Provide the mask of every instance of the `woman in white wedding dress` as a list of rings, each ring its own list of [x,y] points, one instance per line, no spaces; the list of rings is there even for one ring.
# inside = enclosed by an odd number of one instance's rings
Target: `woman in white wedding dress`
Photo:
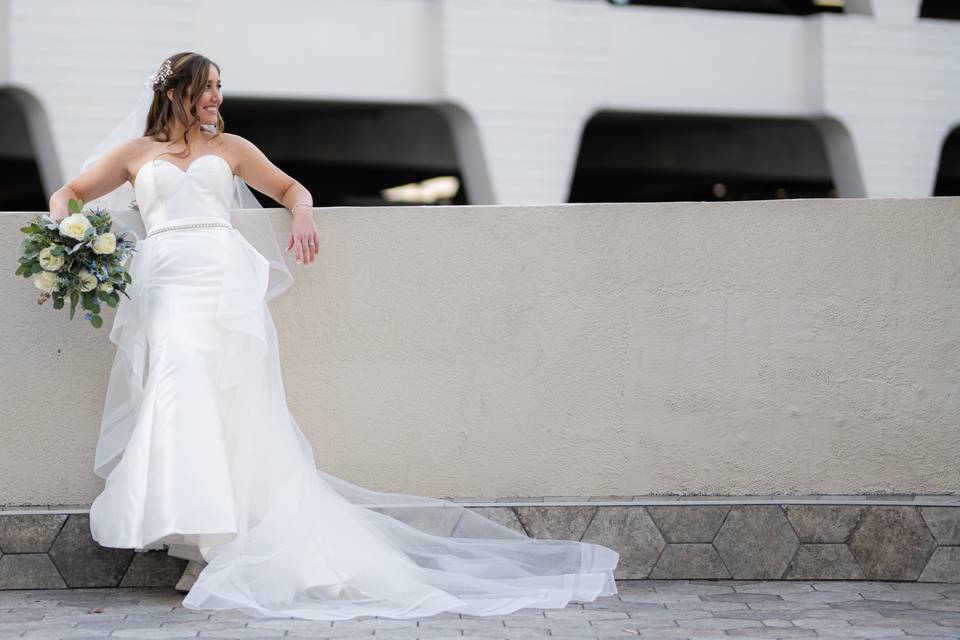
[[[524,607],[557,608],[617,593],[613,573],[620,556],[604,546],[569,540],[535,540],[447,500],[369,490],[316,469],[312,448],[286,407],[276,336],[267,301],[283,289],[271,279],[286,270],[281,259],[270,260],[240,231],[232,214],[236,186],[246,182],[294,212],[288,246],[305,265],[312,264],[319,246],[309,191],[272,164],[252,143],[223,131],[218,65],[201,55],[187,52],[170,56],[148,83],[149,115],[137,125],[141,134],[116,143],[50,198],[51,217],[66,217],[69,198],[81,198],[89,203],[130,183],[147,233],[130,264],[133,281],[118,308],[110,335],[118,350],[109,381],[94,469],[107,482],[89,510],[92,537],[106,547],[168,550],[170,554],[207,562],[182,604],[191,609],[239,609],[255,616],[291,616],[322,621],[373,615],[392,618],[423,617],[446,611],[474,615],[503,615]]]

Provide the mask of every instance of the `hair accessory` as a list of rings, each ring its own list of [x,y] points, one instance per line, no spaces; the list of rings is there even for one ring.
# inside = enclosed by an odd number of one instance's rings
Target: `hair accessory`
[[[173,72],[171,63],[169,59],[166,59],[162,65],[158,73],[150,74],[144,82],[144,86],[156,90]]]

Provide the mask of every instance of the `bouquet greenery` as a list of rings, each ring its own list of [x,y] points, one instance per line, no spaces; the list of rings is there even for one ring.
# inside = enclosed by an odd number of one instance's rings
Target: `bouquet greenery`
[[[108,211],[101,209],[83,212],[83,202],[71,198],[68,206],[72,214],[56,222],[47,213],[35,217],[29,225],[20,229],[26,235],[21,244],[21,255],[15,275],[31,278],[41,293],[37,300],[40,305],[52,297],[54,309],[63,309],[66,299],[70,300],[70,317],[72,320],[78,303],[88,312],[83,316],[96,328],[101,327],[100,302],[116,308],[120,292],[129,299],[124,289],[133,281],[124,265],[125,260],[135,250],[135,242],[111,232],[112,222]]]

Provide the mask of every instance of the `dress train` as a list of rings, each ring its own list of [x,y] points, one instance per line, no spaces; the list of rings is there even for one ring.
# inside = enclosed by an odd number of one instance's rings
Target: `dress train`
[[[289,616],[318,620],[338,620],[371,615],[398,619],[428,616],[445,611],[476,615],[503,615],[525,607],[556,608],[618,593],[613,574],[619,555],[605,546],[576,541],[534,539],[447,500],[367,489],[317,469],[313,451],[288,409],[283,388],[275,328],[265,301],[269,264],[235,228],[212,227],[158,233],[141,241],[131,266],[130,299],[121,302],[109,337],[117,346],[94,468],[107,483],[90,508],[92,537],[108,548],[168,549],[170,554],[207,561],[182,605],[192,609],[239,609],[257,617]]]

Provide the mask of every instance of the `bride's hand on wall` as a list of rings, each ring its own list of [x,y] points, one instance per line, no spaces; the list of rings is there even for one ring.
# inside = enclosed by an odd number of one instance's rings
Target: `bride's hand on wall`
[[[224,137],[238,161],[236,174],[251,187],[268,196],[290,210],[293,214],[290,237],[287,250],[295,250],[296,262],[308,265],[313,262],[319,248],[319,242],[316,228],[313,218],[312,204],[313,200],[309,191],[301,184],[274,165],[253,143],[238,135],[225,133]]]
[[[319,249],[319,241],[316,227],[313,217],[312,210],[298,209],[294,214],[291,226],[291,233],[287,250],[295,249],[296,261],[308,265],[313,262]]]

